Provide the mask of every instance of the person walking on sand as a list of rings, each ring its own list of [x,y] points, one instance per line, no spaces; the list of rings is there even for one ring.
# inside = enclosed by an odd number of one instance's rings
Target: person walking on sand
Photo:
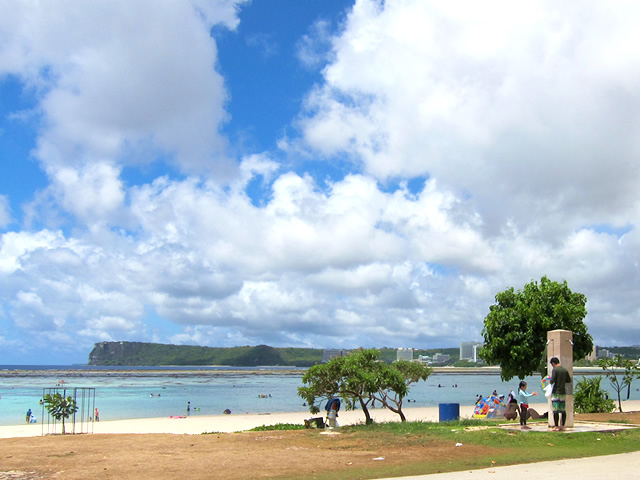
[[[572,379],[567,369],[561,366],[558,357],[552,357],[550,363],[553,368],[550,382],[552,386],[552,404],[554,423],[553,431],[561,431],[565,430],[566,416],[566,408],[567,386],[572,384]]]
[[[99,422],[99,411],[97,407],[94,410],[94,420],[97,422]]]
[[[517,394],[518,399],[520,403],[520,421],[521,429],[527,430],[531,428],[526,425],[528,410],[528,399],[533,396],[537,396],[537,392],[528,393],[526,390],[527,388],[527,383],[524,381],[520,381]]]
[[[29,408],[26,413],[26,423],[30,423],[32,414],[32,410]]]

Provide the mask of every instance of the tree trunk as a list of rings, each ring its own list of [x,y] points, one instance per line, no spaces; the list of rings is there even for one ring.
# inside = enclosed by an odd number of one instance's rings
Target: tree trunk
[[[620,413],[622,413],[621,396],[621,392],[619,388],[617,391],[617,395],[618,399],[619,409]]]
[[[361,396],[359,399],[363,412],[365,415],[365,425],[369,425],[373,423],[373,419],[371,417],[366,404],[363,400]]]
[[[402,422],[406,422],[406,418],[402,410],[402,406],[401,403],[397,403],[397,408],[393,407],[392,407],[386,400],[382,402],[384,407],[389,409],[390,410],[394,413],[398,414],[400,417]]]

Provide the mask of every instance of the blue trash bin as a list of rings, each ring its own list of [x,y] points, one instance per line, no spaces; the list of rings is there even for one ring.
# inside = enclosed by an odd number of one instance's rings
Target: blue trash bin
[[[460,416],[460,403],[440,403],[439,406],[439,421],[441,422],[458,420]]]

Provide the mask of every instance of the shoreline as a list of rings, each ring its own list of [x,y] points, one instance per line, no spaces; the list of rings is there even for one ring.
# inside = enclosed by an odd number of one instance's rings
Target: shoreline
[[[324,410],[312,416],[308,410],[294,412],[282,412],[259,414],[201,415],[170,417],[144,418],[121,420],[109,420],[90,423],[86,423],[83,432],[97,434],[160,434],[197,435],[205,433],[225,433],[245,431],[259,426],[283,423],[303,424],[305,419],[316,417],[325,417]],[[57,431],[47,432],[49,425],[40,423],[34,424],[21,424],[9,426],[0,426],[0,438],[32,437],[50,433],[60,433],[61,429],[60,423],[56,425]],[[408,421],[439,422],[439,407],[408,407],[403,410]],[[338,421],[341,426],[363,424],[365,420],[361,410],[340,411]],[[370,410],[371,416],[376,423],[400,421],[400,416],[387,409],[378,408]],[[460,405],[460,419],[471,419],[475,405]],[[623,401],[623,411],[640,411],[640,400]],[[547,403],[537,403],[530,406],[540,412],[547,411]],[[71,425],[67,422],[67,430],[71,430]]]
[[[187,376],[264,375],[303,375],[310,367],[268,367],[270,366],[240,368],[239,367],[215,366],[160,366],[152,367],[140,366],[105,368],[98,366],[94,369],[90,368],[83,369],[77,368],[28,369],[24,368],[12,369],[0,369],[0,378],[33,377],[73,377],[152,376],[163,376],[174,377]],[[491,375],[500,374],[501,370],[500,366],[471,367],[431,366],[432,374],[486,374]],[[573,367],[574,373],[585,374],[605,374],[601,367]],[[534,377],[540,373],[534,372]]]

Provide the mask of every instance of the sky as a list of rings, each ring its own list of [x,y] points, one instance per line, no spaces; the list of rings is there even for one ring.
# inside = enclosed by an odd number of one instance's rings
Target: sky
[[[345,348],[364,347],[444,348],[482,339],[483,322],[498,292],[547,277],[588,296],[586,324],[597,346],[640,345],[640,9],[636,1],[571,0],[560,2],[385,0],[188,0],[172,2],[113,0],[51,2],[0,0],[0,364],[83,364],[96,341],[134,341],[222,347],[265,344],[277,347]]]

